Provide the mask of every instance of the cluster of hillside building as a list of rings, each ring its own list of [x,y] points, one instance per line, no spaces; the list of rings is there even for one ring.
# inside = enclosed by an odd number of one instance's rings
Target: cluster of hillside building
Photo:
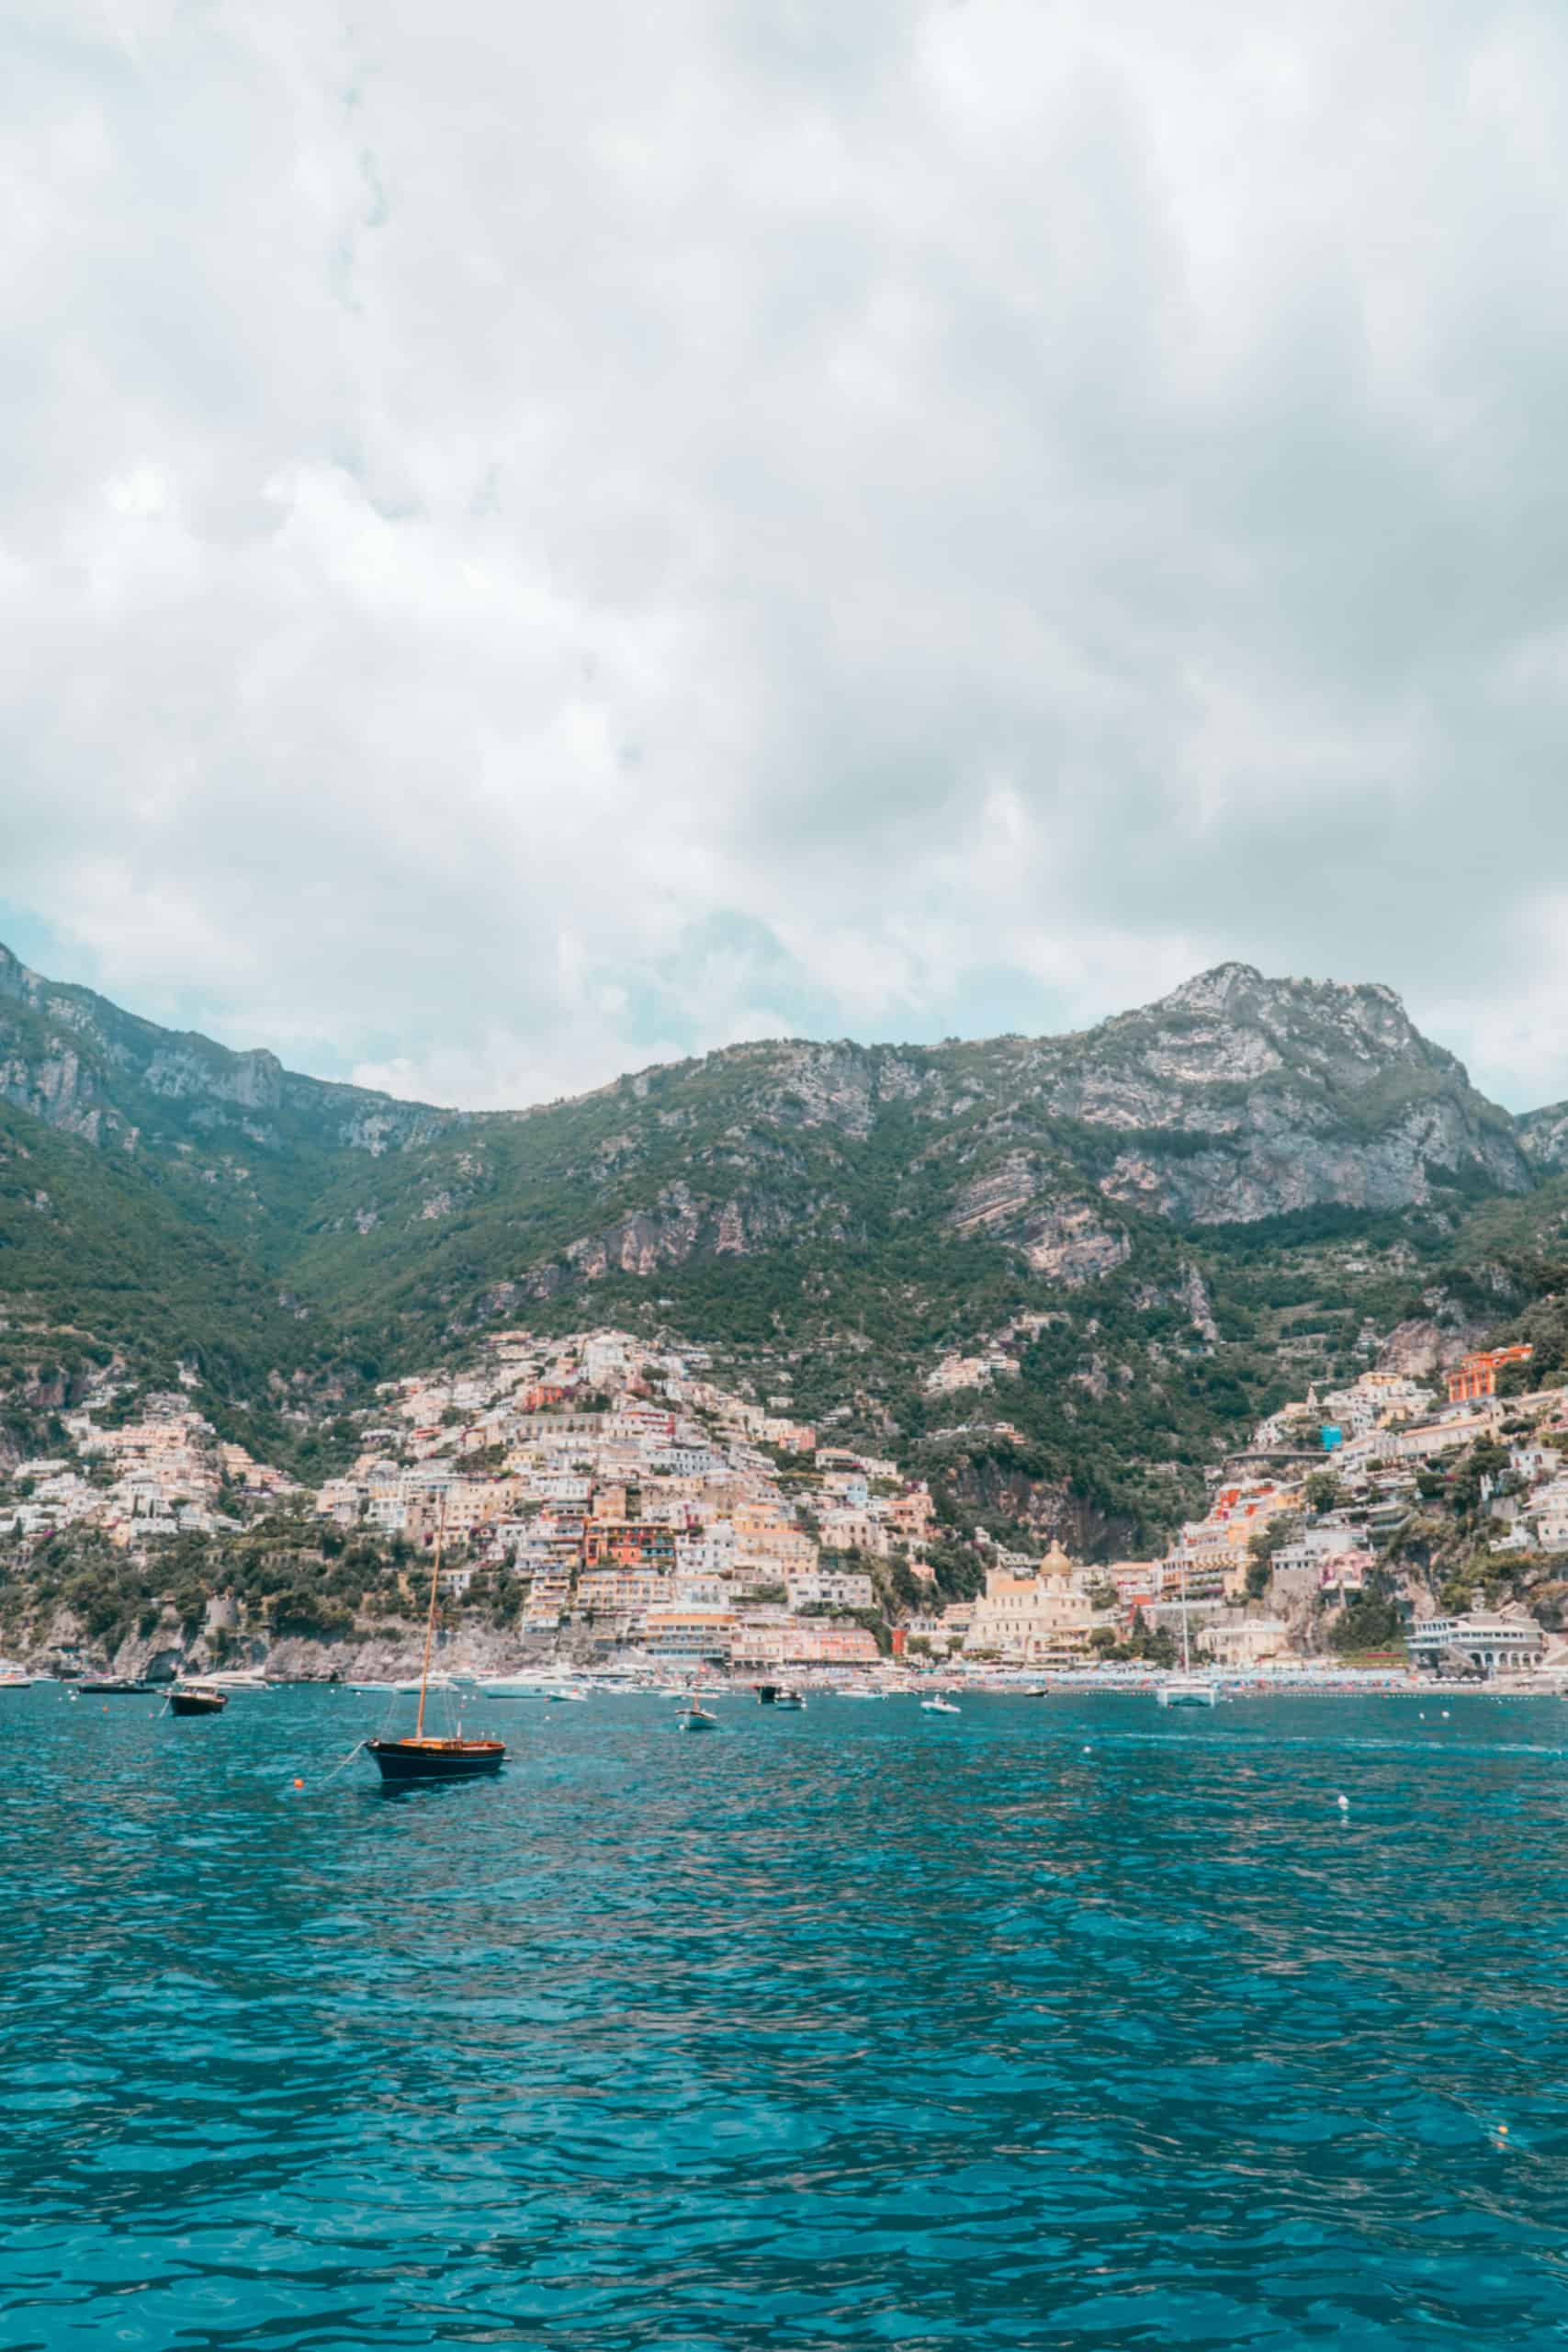
[[[622,1332],[601,1331],[552,1341],[514,1331],[493,1340],[477,1369],[453,1378],[400,1380],[381,1391],[385,1412],[365,1430],[360,1458],[317,1493],[315,1510],[346,1528],[367,1528],[424,1549],[443,1542],[448,1588],[460,1598],[482,1568],[503,1568],[520,1591],[518,1631],[525,1642],[553,1645],[567,1634],[653,1658],[707,1658],[743,1669],[870,1664],[880,1655],[876,1634],[863,1621],[877,1606],[876,1564],[899,1558],[918,1581],[931,1578],[926,1555],[934,1509],[925,1483],[905,1478],[893,1460],[822,1443],[783,1398],[754,1404],[710,1382],[701,1354],[652,1351]]]
[[[742,1671],[868,1666],[888,1643],[897,1654],[1044,1667],[1093,1657],[1137,1629],[1184,1626],[1199,1656],[1246,1667],[1310,1647],[1324,1611],[1361,1591],[1387,1537],[1421,1502],[1422,1478],[1511,1426],[1488,1498],[1495,1552],[1568,1551],[1568,1390],[1498,1399],[1497,1375],[1528,1350],[1473,1356],[1436,1385],[1381,1371],[1272,1414],[1214,1480],[1209,1506],[1160,1557],[1086,1566],[1053,1546],[1043,1558],[977,1539],[985,1582],[976,1600],[941,1605],[928,1554],[935,1512],[929,1488],[878,1454],[823,1442],[782,1396],[753,1402],[714,1383],[703,1351],[653,1350],[622,1331],[601,1330],[553,1340],[521,1331],[496,1336],[472,1371],[385,1384],[349,1469],[309,1491],[218,1436],[185,1391],[144,1399],[137,1419],[114,1423],[111,1389],[65,1419],[71,1453],[20,1464],[0,1499],[0,1533],[32,1539],[85,1521],[128,1548],[183,1532],[237,1532],[256,1508],[287,1508],[429,1555],[440,1544],[448,1594],[459,1601],[482,1570],[500,1571],[524,1647],[571,1645],[625,1657],[710,1661]],[[1467,1643],[1485,1671],[1536,1660],[1544,1639],[1517,1612],[1496,1620],[1426,1619],[1411,1629],[1416,1654],[1457,1659]]]
[[[142,1400],[136,1419],[118,1422],[99,1418],[116,1404],[116,1385],[107,1378],[83,1408],[62,1419],[70,1452],[19,1462],[0,1495],[0,1537],[41,1538],[78,1523],[97,1527],[116,1546],[127,1549],[182,1532],[218,1533],[240,1530],[246,1500],[302,1491],[278,1470],[254,1460],[242,1445],[220,1442],[209,1421],[192,1404],[188,1392],[154,1393]]]

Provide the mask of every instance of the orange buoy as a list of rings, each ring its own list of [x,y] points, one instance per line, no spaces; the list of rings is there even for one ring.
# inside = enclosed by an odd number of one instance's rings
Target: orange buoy
[[[302,1779],[296,1778],[293,1782],[293,1786],[297,1789],[301,1789],[304,1784]]]

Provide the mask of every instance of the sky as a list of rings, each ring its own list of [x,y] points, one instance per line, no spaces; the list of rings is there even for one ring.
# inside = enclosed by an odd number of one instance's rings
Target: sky
[[[518,1105],[750,1035],[918,1039],[1078,1027],[1234,956],[1272,972],[1383,981],[1511,1107],[1568,1097],[1568,11],[1520,0],[681,0],[520,9],[513,0],[12,0],[0,38],[1,290],[11,335],[0,388],[0,938],[44,971],[301,1068],[446,1102]]]

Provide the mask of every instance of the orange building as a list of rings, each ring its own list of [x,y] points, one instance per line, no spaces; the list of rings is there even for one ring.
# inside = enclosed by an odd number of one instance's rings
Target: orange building
[[[643,1567],[668,1574],[674,1570],[676,1528],[671,1523],[595,1518],[584,1523],[582,1542],[582,1565],[586,1569],[598,1566]]]
[[[1533,1357],[1533,1347],[1529,1344],[1517,1343],[1495,1350],[1478,1351],[1468,1356],[1446,1376],[1449,1400],[1457,1404],[1495,1395],[1497,1373],[1503,1366],[1528,1362]]]

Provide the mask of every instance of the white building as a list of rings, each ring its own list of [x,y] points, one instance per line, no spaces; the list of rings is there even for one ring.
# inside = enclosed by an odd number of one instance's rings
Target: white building
[[[873,1582],[866,1573],[819,1566],[816,1569],[788,1576],[786,1585],[789,1608],[795,1612],[816,1605],[858,1610],[873,1606]]]
[[[1546,1638],[1540,1625],[1527,1617],[1471,1614],[1441,1616],[1415,1623],[1408,1638],[1409,1652],[1419,1666],[1437,1674],[1475,1672],[1487,1679],[1528,1670],[1539,1664],[1546,1649]]]

